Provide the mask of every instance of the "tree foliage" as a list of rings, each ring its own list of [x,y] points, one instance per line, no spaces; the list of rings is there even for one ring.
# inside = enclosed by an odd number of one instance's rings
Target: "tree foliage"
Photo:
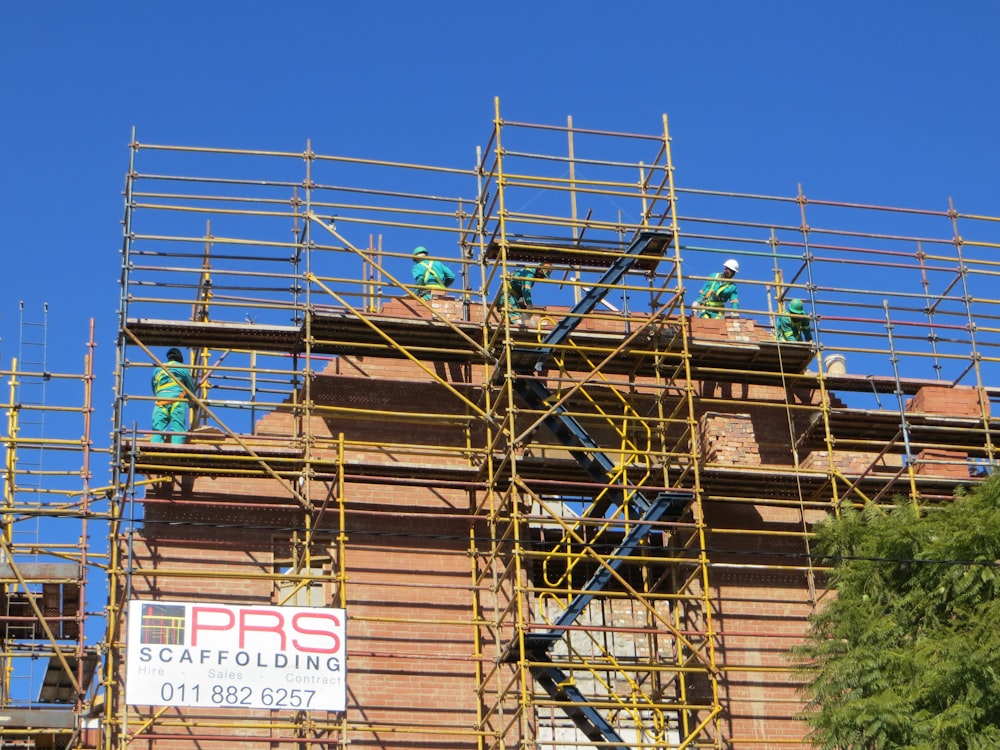
[[[812,741],[823,750],[982,750],[1000,748],[1000,481],[996,477],[947,504],[918,510],[906,500],[887,512],[874,505],[859,510],[849,506],[817,527],[817,550],[833,568],[828,588],[835,592],[811,621],[809,639],[795,653],[806,671],[807,719],[812,728]]]

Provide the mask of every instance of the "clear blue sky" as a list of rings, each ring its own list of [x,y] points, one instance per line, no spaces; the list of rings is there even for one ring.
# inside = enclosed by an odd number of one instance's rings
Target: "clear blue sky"
[[[284,3],[247,0],[81,3],[64,1],[7,3],[0,32],[2,82],[0,239],[4,260],[0,306],[0,351],[4,367],[16,352],[20,300],[28,318],[40,319],[42,302],[49,302],[49,367],[79,370],[88,317],[96,317],[100,343],[97,406],[110,404],[124,177],[132,126],[142,142],[300,151],[308,138],[321,152],[439,164],[468,164],[489,135],[495,95],[509,119],[562,125],[571,114],[577,126],[640,133],[658,133],[661,114],[668,113],[678,177],[686,187],[792,195],[800,182],[810,197],[941,210],[952,196],[961,212],[1000,214],[1000,150],[997,146],[1000,58],[994,50],[1000,5],[986,0],[946,4],[927,2],[640,2],[507,0],[491,3],[454,0]]]

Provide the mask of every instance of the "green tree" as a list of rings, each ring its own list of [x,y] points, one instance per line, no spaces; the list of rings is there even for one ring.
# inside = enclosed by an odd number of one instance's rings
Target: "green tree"
[[[825,750],[996,750],[1000,745],[1000,481],[994,478],[966,493],[957,493],[954,502],[918,509],[906,500],[887,512],[874,505],[859,510],[845,505],[839,517],[826,520],[817,527],[817,549],[832,569],[828,587],[832,592],[812,620],[807,642],[794,652],[806,671],[807,721],[811,726],[814,745]]]

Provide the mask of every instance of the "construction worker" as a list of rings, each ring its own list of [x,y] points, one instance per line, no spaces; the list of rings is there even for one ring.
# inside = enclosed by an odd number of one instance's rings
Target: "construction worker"
[[[547,279],[551,275],[552,264],[547,262],[537,266],[521,268],[513,274],[506,287],[506,302],[508,310],[508,318],[513,323],[520,322],[521,313],[518,311],[533,307],[532,288],[537,279]]]
[[[782,310],[776,322],[775,333],[778,341],[812,342],[812,335],[810,321],[805,311],[803,300],[799,299],[793,299],[787,303],[787,308]]]
[[[731,279],[739,272],[739,262],[734,259],[727,259],[723,264],[723,271],[714,274],[703,286],[695,303],[699,316],[703,318],[719,318],[723,317],[726,304],[730,302],[733,310],[739,310],[738,290],[735,283]]]
[[[167,353],[165,365],[156,369],[152,377],[152,388],[155,398],[155,402],[152,419],[152,428],[155,432],[151,438],[152,442],[160,443],[165,442],[164,432],[175,433],[170,436],[170,442],[176,444],[184,443],[186,439],[185,433],[187,429],[189,407],[188,396],[185,391],[185,387],[193,394],[195,387],[189,368],[183,363],[183,353],[177,348],[170,348]]]
[[[455,275],[446,265],[439,261],[429,259],[427,249],[421,245],[414,249],[412,254],[414,263],[412,270],[413,278],[419,288],[416,293],[421,299],[430,300],[434,290],[444,290],[455,282]]]

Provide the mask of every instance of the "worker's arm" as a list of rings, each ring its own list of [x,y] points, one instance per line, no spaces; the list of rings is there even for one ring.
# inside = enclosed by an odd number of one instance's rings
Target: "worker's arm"
[[[418,262],[413,265],[411,270],[413,279],[415,283],[420,284],[424,283],[425,270],[423,262]]]
[[[719,296],[724,305],[727,302],[730,302],[733,310],[739,310],[738,286],[730,280],[720,292]]]
[[[711,293],[711,290],[714,282],[711,279],[704,284],[700,290],[695,305],[703,305]]]
[[[524,307],[533,307],[532,291],[533,281],[529,279],[524,279],[522,286],[522,291],[521,296],[524,302]]]

